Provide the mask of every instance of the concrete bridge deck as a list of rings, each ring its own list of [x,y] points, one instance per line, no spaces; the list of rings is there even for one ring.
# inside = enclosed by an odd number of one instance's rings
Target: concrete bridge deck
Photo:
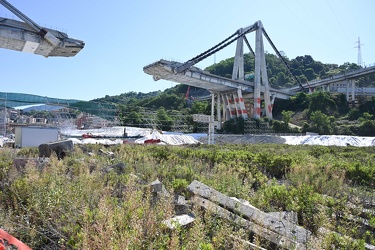
[[[343,82],[347,80],[352,80],[366,75],[373,74],[375,73],[375,65],[372,65],[372,66],[348,72],[346,72],[342,74],[331,76],[333,77],[326,78],[319,80],[314,80],[308,83],[303,84],[303,87],[308,88],[315,88],[323,86],[326,86],[334,83]],[[299,87],[292,87],[294,88],[289,88],[288,91],[295,92],[299,90]]]
[[[148,65],[143,68],[144,72],[148,74],[153,76],[153,79],[157,81],[161,79],[171,81],[205,89],[217,93],[226,93],[236,91],[239,89],[243,91],[244,94],[254,93],[254,83],[249,81],[243,80],[234,80],[227,78],[211,74],[198,68],[193,66],[181,73],[174,73],[174,69],[182,65],[182,63],[171,61],[164,60],[160,60],[152,64]],[[286,91],[273,89],[269,89],[275,97],[283,99],[288,99],[294,93],[289,93]],[[262,85],[261,88],[264,93],[264,88]]]
[[[84,48],[84,42],[76,39],[70,38],[65,33],[55,30],[44,28],[44,29],[52,34],[59,40],[59,44],[56,46],[51,45],[47,40],[43,38],[41,34],[34,30],[28,25],[26,23],[15,20],[0,17],[0,48],[3,48],[13,50],[41,55],[47,57],[53,56],[68,57],[74,57],[78,52]]]

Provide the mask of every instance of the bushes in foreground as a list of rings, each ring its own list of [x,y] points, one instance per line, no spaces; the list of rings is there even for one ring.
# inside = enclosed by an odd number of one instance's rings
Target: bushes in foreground
[[[296,212],[299,224],[314,233],[315,237],[310,249],[348,248],[362,248],[365,242],[374,245],[374,213],[368,212],[364,213],[370,224],[366,228],[350,217],[362,215],[366,200],[374,200],[375,179],[374,168],[375,148],[264,145],[228,145],[177,147],[133,145],[120,145],[105,149],[98,145],[91,145],[81,149],[77,147],[71,154],[62,160],[52,157],[46,165],[42,167],[30,161],[20,173],[12,166],[12,157],[37,157],[37,151],[32,149],[22,149],[17,153],[7,148],[0,151],[0,226],[35,249],[177,249],[246,249],[240,239],[250,240],[267,248],[268,243],[209,213],[194,207],[193,212],[196,218],[192,226],[171,231],[161,222],[173,216],[174,211],[169,200],[162,201],[153,206],[150,202],[151,196],[148,184],[158,178],[169,191],[187,196],[186,186],[196,179],[227,195],[247,200],[253,205],[267,212],[288,210]],[[323,227],[356,240],[339,239],[333,234],[319,235],[318,230]],[[121,162],[126,166],[121,174],[107,167]],[[101,154],[99,150],[111,150],[117,156],[113,158]]]

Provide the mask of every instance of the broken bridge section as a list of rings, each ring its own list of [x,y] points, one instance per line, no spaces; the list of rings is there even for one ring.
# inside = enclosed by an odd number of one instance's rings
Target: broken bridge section
[[[40,26],[15,7],[5,0],[0,0],[0,4],[6,8],[23,21],[24,22],[0,17],[0,48],[2,48],[41,55],[45,57],[55,56],[64,57],[74,57],[78,52],[84,48],[84,42],[76,39],[70,38],[65,33],[55,30],[45,28]]]
[[[250,205],[243,203],[236,199],[227,196],[200,182],[195,180],[189,185],[187,189],[196,196],[194,198],[196,204],[197,204],[205,209],[217,214],[221,217],[237,224],[263,238],[281,247],[289,249],[305,249],[308,241],[312,234],[309,230],[307,230],[293,222],[280,217],[280,218],[272,214],[266,213]]]
[[[261,21],[257,21],[252,25],[238,30],[233,34],[215,46],[184,63],[162,60],[144,67],[144,72],[153,76],[156,81],[161,79],[175,82],[210,90],[213,102],[213,107],[215,101],[216,106],[221,108],[217,113],[217,119],[219,125],[223,120],[229,120],[236,117],[242,117],[246,119],[251,117],[258,118],[265,116],[272,120],[272,111],[275,98],[286,99],[295,94],[284,90],[275,89],[271,88],[268,81],[264,48],[263,37],[267,39],[278,55],[280,54],[263,28]],[[211,55],[233,43],[237,42],[232,75],[231,79],[211,74],[193,66]],[[255,61],[254,74],[254,79],[245,78],[244,63],[244,45],[246,45],[254,56]],[[245,36],[251,32],[255,32],[255,52],[251,47],[249,42]]]
[[[53,34],[58,40],[57,45],[52,45],[37,32],[32,30],[28,25],[22,22],[14,20],[3,18],[0,17],[0,48],[1,48],[41,55],[45,57],[59,56],[60,57],[73,57],[84,48],[84,42],[76,39],[69,38],[67,34],[54,30],[48,29],[49,33]]]

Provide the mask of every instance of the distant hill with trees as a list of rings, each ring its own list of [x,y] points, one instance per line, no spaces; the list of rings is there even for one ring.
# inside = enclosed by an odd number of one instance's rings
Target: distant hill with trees
[[[324,134],[361,135],[366,136],[375,135],[375,97],[369,98],[358,97],[356,103],[349,105],[344,94],[331,94],[318,91],[312,94],[300,93],[287,100],[275,100],[273,114],[276,120],[269,122],[275,132],[315,132]],[[186,99],[187,85],[180,84],[163,91],[158,91],[147,93],[128,92],[115,96],[106,96],[92,101],[117,104],[122,125],[144,126],[147,112],[154,111],[161,127],[165,129],[171,129],[175,120],[182,115],[187,116],[197,113],[210,114],[210,103],[206,101],[198,101],[190,102]],[[346,72],[359,69],[359,65],[352,63],[345,63],[341,65],[333,64],[327,64],[314,60],[310,55],[300,56],[293,59],[284,58],[289,66],[295,78],[291,75],[280,59],[272,54],[266,53],[267,68],[270,85],[274,88],[289,88],[298,84],[295,77],[301,84],[316,79],[321,79]],[[234,58],[233,57],[221,61],[204,69],[213,74],[230,78],[232,73]],[[239,118],[226,123],[231,124],[238,124],[240,127],[224,126],[223,132],[233,133],[231,132],[243,133],[243,121]],[[254,74],[254,59],[252,55],[245,53],[244,58],[246,75],[250,76]],[[357,80],[357,86],[362,87],[375,87],[375,75],[368,75]],[[189,91],[197,93],[202,89],[191,87]],[[192,119],[188,121],[194,126]],[[288,123],[298,125],[292,127]]]

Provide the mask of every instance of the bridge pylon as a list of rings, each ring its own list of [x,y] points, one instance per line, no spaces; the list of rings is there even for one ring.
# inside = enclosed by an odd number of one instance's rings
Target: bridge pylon
[[[264,36],[289,71],[291,70],[275,46],[263,27],[261,21],[257,21],[252,25],[238,30],[233,34],[221,42],[204,52],[183,63],[172,61],[160,60],[144,67],[143,69],[145,73],[152,75],[155,81],[162,79],[185,84],[209,90],[214,95],[218,97],[212,99],[212,105],[219,107],[217,111],[219,124],[222,119],[227,120],[238,117],[246,118],[251,117],[258,119],[262,116],[272,119],[273,102],[275,98],[286,99],[295,94],[296,91],[286,91],[278,89],[273,89],[269,84],[267,73],[265,53],[263,39]],[[236,41],[237,43],[232,74],[232,79],[212,74],[193,66],[194,65]],[[246,44],[250,51],[254,56],[254,81],[245,80],[244,64],[244,44]],[[246,35],[255,31],[255,53],[249,44]],[[305,89],[296,77],[295,80],[300,84],[299,89]]]
[[[274,98],[271,96],[266,66],[266,62],[264,49],[263,36],[263,27],[261,21],[255,23],[256,27],[255,44],[255,52],[254,87],[253,100],[252,104],[253,108],[252,117],[258,119],[260,118],[263,113],[267,118],[272,119],[272,114],[273,104]],[[241,36],[241,37],[237,39],[236,53],[235,53],[232,77],[233,80],[244,81],[245,83],[244,60],[244,53],[243,46],[245,41],[249,47],[249,45],[245,36]],[[249,117],[245,107],[244,99],[242,96],[242,90],[238,88],[237,94],[239,103],[237,111],[237,116],[241,116],[245,119]],[[264,108],[265,112],[261,112],[262,110],[262,99],[264,102]],[[243,29],[239,29],[239,33],[241,33],[248,28]],[[254,51],[250,48],[249,48],[252,53]]]

